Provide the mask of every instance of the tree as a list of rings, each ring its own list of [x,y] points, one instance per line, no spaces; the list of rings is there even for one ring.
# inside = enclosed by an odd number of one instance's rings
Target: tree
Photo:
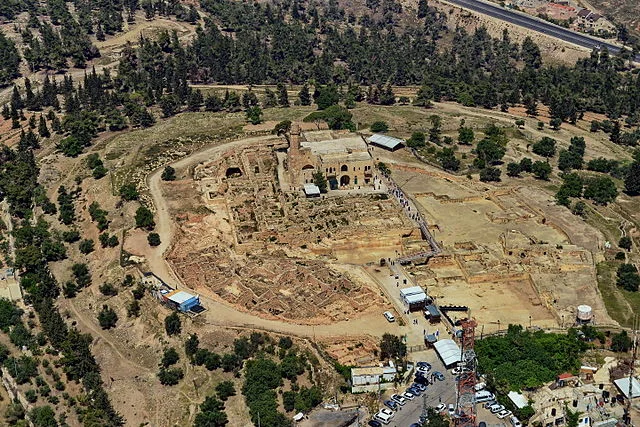
[[[631,349],[632,341],[628,334],[624,329],[620,332],[612,336],[612,342],[611,347],[612,351],[617,352],[627,352]]]
[[[581,169],[583,162],[582,157],[576,153],[568,150],[560,150],[558,161],[558,167],[561,171],[566,172],[572,169]]]
[[[80,252],[84,254],[88,254],[94,251],[94,241],[91,239],[86,239],[81,242],[80,241],[79,248]]]
[[[401,337],[387,333],[384,333],[382,337],[380,344],[380,360],[393,359],[400,359],[406,357],[407,351],[406,344],[402,342]]]
[[[525,124],[525,120],[523,119],[517,119],[515,122],[516,126],[518,126],[520,128],[524,128]]]
[[[286,120],[279,122],[274,128],[272,132],[272,133],[278,135],[282,135],[287,133],[290,132],[292,123],[291,120]]]
[[[168,385],[170,386],[178,384],[180,380],[184,377],[184,373],[182,369],[178,368],[171,368],[167,369],[165,368],[161,368],[158,374],[158,377],[162,385]]]
[[[49,138],[51,135],[46,123],[46,118],[45,120],[44,116],[40,115],[38,129],[38,134],[43,138]]]
[[[148,230],[152,230],[155,226],[155,222],[153,217],[153,213],[147,208],[141,205],[137,210],[135,216],[136,228],[144,228]]]
[[[451,171],[457,171],[460,166],[460,162],[455,156],[453,149],[448,147],[443,148],[437,155],[443,169]]]
[[[324,175],[320,170],[318,170],[314,172],[313,177],[313,182],[319,189],[321,193],[326,193],[328,190],[328,185],[327,180]]]
[[[475,135],[473,129],[469,127],[466,127],[460,126],[458,130],[458,140],[459,144],[466,145],[471,145],[475,139]]]
[[[543,137],[541,140],[533,144],[532,149],[533,153],[537,154],[541,156],[549,158],[554,156],[556,151],[556,142],[554,139],[547,137]]]
[[[257,105],[247,108],[246,113],[247,121],[254,125],[260,124],[262,121],[262,112],[261,108]]]
[[[552,168],[547,162],[537,161],[533,163],[531,170],[535,177],[542,180],[548,180],[551,173]]]
[[[429,129],[429,141],[433,143],[439,144],[440,140],[442,120],[440,116],[433,114],[429,118],[433,126]]]
[[[488,138],[485,138],[479,142],[476,148],[476,152],[479,159],[483,160],[486,164],[490,165],[495,164],[501,161],[504,156],[506,151],[504,147],[499,144]]]
[[[102,329],[110,329],[116,326],[117,321],[118,317],[115,311],[107,305],[103,305],[102,309],[98,315],[98,321]]]
[[[319,120],[324,120],[332,130],[337,130],[346,129],[355,130],[355,126],[351,121],[353,115],[349,110],[342,106],[336,105],[332,105],[321,111],[317,111],[308,115],[304,120],[306,122],[313,122]]]
[[[338,91],[336,86],[331,85],[321,87],[317,88],[316,87],[317,97],[314,93],[314,97],[319,110],[323,110],[329,107],[337,104],[339,100],[339,96]]]
[[[148,242],[150,246],[155,247],[160,245],[161,243],[160,237],[159,234],[154,232],[155,233],[149,233],[147,237]]]
[[[555,117],[557,118],[552,118],[549,123],[553,130],[559,130],[562,124],[562,119]]]
[[[278,102],[281,107],[288,107],[290,106],[286,85],[282,83],[278,83],[277,85],[278,95]]]
[[[217,384],[215,388],[219,399],[224,402],[230,397],[236,394],[234,383],[231,381],[224,381]]]
[[[33,408],[30,413],[30,418],[35,427],[56,427],[59,425],[55,418],[55,413],[51,407],[47,405],[48,406],[37,407]]]
[[[138,200],[139,194],[137,190],[136,185],[132,183],[128,183],[121,186],[119,190],[119,194],[122,199],[126,201]]]
[[[375,133],[384,132],[388,131],[388,125],[386,122],[382,121],[376,121],[370,126],[370,130]]]
[[[605,205],[614,201],[618,195],[618,191],[614,182],[608,177],[594,177],[587,180],[584,192],[584,197],[590,199],[599,204]]]
[[[530,173],[532,170],[533,163],[531,159],[529,158],[523,158],[519,163],[520,168],[522,172],[526,172]]]
[[[179,361],[179,355],[177,351],[173,347],[169,347],[169,348],[164,349],[163,356],[161,360],[160,365],[165,368],[167,368],[175,364]]]
[[[625,191],[630,195],[634,196],[640,194],[640,162],[634,161],[630,166],[624,180],[625,187]],[[592,159],[589,163],[591,166]]]
[[[161,177],[162,181],[172,181],[176,180],[176,172],[174,168],[170,166],[166,166],[163,171]]]
[[[566,192],[567,197],[581,197],[583,189],[583,181],[581,177],[576,173],[569,173],[562,176],[563,182],[561,189]]]
[[[300,100],[300,105],[305,106],[311,105],[311,96],[309,91],[309,87],[307,83],[305,83],[298,94],[299,102]]]
[[[137,299],[136,301],[135,299],[128,304],[127,309],[127,316],[130,317],[138,317],[140,314],[140,304]]]
[[[226,414],[224,412],[224,404],[213,396],[208,396],[200,406],[200,411],[196,416],[194,422],[194,427],[223,427],[227,425],[228,421]],[[263,418],[266,413],[266,411],[263,411]]]
[[[628,251],[630,251],[632,247],[632,239],[628,236],[622,236],[619,241],[618,244],[619,247]]]
[[[418,132],[413,132],[412,136],[407,140],[407,146],[411,148],[417,148],[424,147],[426,138],[425,139],[425,134],[422,132],[416,131]]]
[[[175,311],[173,313],[167,316],[164,321],[165,325],[165,329],[168,335],[175,335],[180,334],[181,330],[181,321],[179,316]]]
[[[637,292],[639,288],[640,284],[640,277],[636,268],[633,264],[622,264],[618,267],[617,274],[617,280],[616,285],[622,288],[627,291],[633,292]]]
[[[199,345],[199,339],[196,333],[194,333],[189,335],[189,336],[185,342],[185,353],[187,357],[192,358],[195,354],[198,349]]]
[[[507,164],[507,175],[510,177],[519,177],[521,172],[521,168],[519,163],[511,162]]]
[[[586,204],[582,201],[577,201],[574,205],[572,209],[572,214],[580,216],[584,216],[586,209]]]
[[[495,167],[485,167],[487,168],[483,168],[480,172],[480,181],[485,182],[499,182],[500,180],[501,170]]]

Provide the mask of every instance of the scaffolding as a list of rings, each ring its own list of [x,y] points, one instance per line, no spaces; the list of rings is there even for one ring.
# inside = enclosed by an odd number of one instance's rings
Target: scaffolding
[[[460,377],[457,383],[457,395],[456,410],[454,418],[455,425],[461,427],[476,427],[475,388],[477,381],[477,365],[476,356],[474,348],[475,340],[475,329],[477,322],[473,319],[468,319],[461,322],[462,331],[461,344],[461,361],[459,365],[461,369]]]

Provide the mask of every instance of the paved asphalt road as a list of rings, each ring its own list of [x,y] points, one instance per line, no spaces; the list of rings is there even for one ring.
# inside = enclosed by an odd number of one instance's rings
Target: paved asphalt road
[[[615,53],[619,52],[620,48],[604,41],[592,38],[587,36],[541,20],[492,4],[477,0],[445,0],[446,2],[472,10],[504,21],[560,39],[573,44],[591,49],[598,47],[606,47],[611,52]],[[635,61],[640,62],[640,55],[636,55]]]

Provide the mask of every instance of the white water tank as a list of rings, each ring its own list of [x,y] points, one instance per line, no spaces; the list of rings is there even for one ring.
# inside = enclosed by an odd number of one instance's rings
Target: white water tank
[[[587,322],[591,321],[593,317],[592,308],[588,305],[579,305],[577,308],[577,317],[578,321],[583,322]]]

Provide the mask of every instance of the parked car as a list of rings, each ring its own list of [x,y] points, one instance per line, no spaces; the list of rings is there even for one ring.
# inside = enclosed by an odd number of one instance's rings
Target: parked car
[[[474,391],[477,391],[475,392],[482,390],[486,388],[486,383],[482,382],[478,383],[474,386]]]
[[[511,413],[513,412],[506,410],[504,410],[496,414],[499,419],[503,419],[513,414]]]
[[[478,427],[487,427],[487,426],[486,422],[482,421],[480,423],[479,421]]]
[[[406,405],[407,399],[402,396],[398,395],[399,394],[395,394],[391,396],[391,399],[396,402],[402,406]]]
[[[484,405],[484,408],[487,409],[488,409],[492,406],[498,403],[494,400],[489,400],[491,401],[487,401]]]
[[[415,397],[415,395],[408,390],[401,395],[404,397],[409,400],[413,400]]]
[[[515,427],[522,427],[522,425],[518,418],[515,416],[511,416],[509,419],[512,426]]]
[[[380,421],[376,420],[370,420],[368,423],[369,426],[372,427],[382,427],[382,423]]]
[[[416,397],[422,395],[422,391],[419,389],[412,386],[408,388],[407,391],[414,395]]]
[[[381,409],[380,409],[379,413],[382,413],[391,417],[393,417],[395,414],[395,412],[387,408],[383,408]]]
[[[398,403],[392,400],[388,400],[384,402],[384,405],[395,411],[398,407]]]
[[[416,366],[419,367],[431,369],[432,367],[433,366],[429,363],[424,361],[418,361],[417,363],[416,361]]]
[[[416,383],[421,384],[426,387],[426,386],[430,384],[429,379],[423,375],[421,374],[416,374],[414,381]]]
[[[411,387],[415,388],[423,392],[427,390],[427,387],[424,385],[420,383],[414,382]]]
[[[390,322],[395,322],[395,317],[391,312],[387,311],[383,313],[384,317]]]
[[[491,406],[489,409],[491,413],[496,414],[500,412],[505,410],[505,408],[503,405],[498,404]]]
[[[475,399],[476,403],[489,402],[487,401],[495,400],[495,395],[492,393],[486,390],[482,390],[475,393]]]
[[[455,413],[455,408],[453,404],[449,404],[448,407],[448,412],[450,416],[453,416]]]
[[[435,408],[438,413],[444,412],[447,408],[447,406],[443,403],[441,403]]]
[[[439,371],[435,371],[433,374],[433,375],[436,379],[440,381],[444,381],[445,379],[444,375],[440,372]]]

